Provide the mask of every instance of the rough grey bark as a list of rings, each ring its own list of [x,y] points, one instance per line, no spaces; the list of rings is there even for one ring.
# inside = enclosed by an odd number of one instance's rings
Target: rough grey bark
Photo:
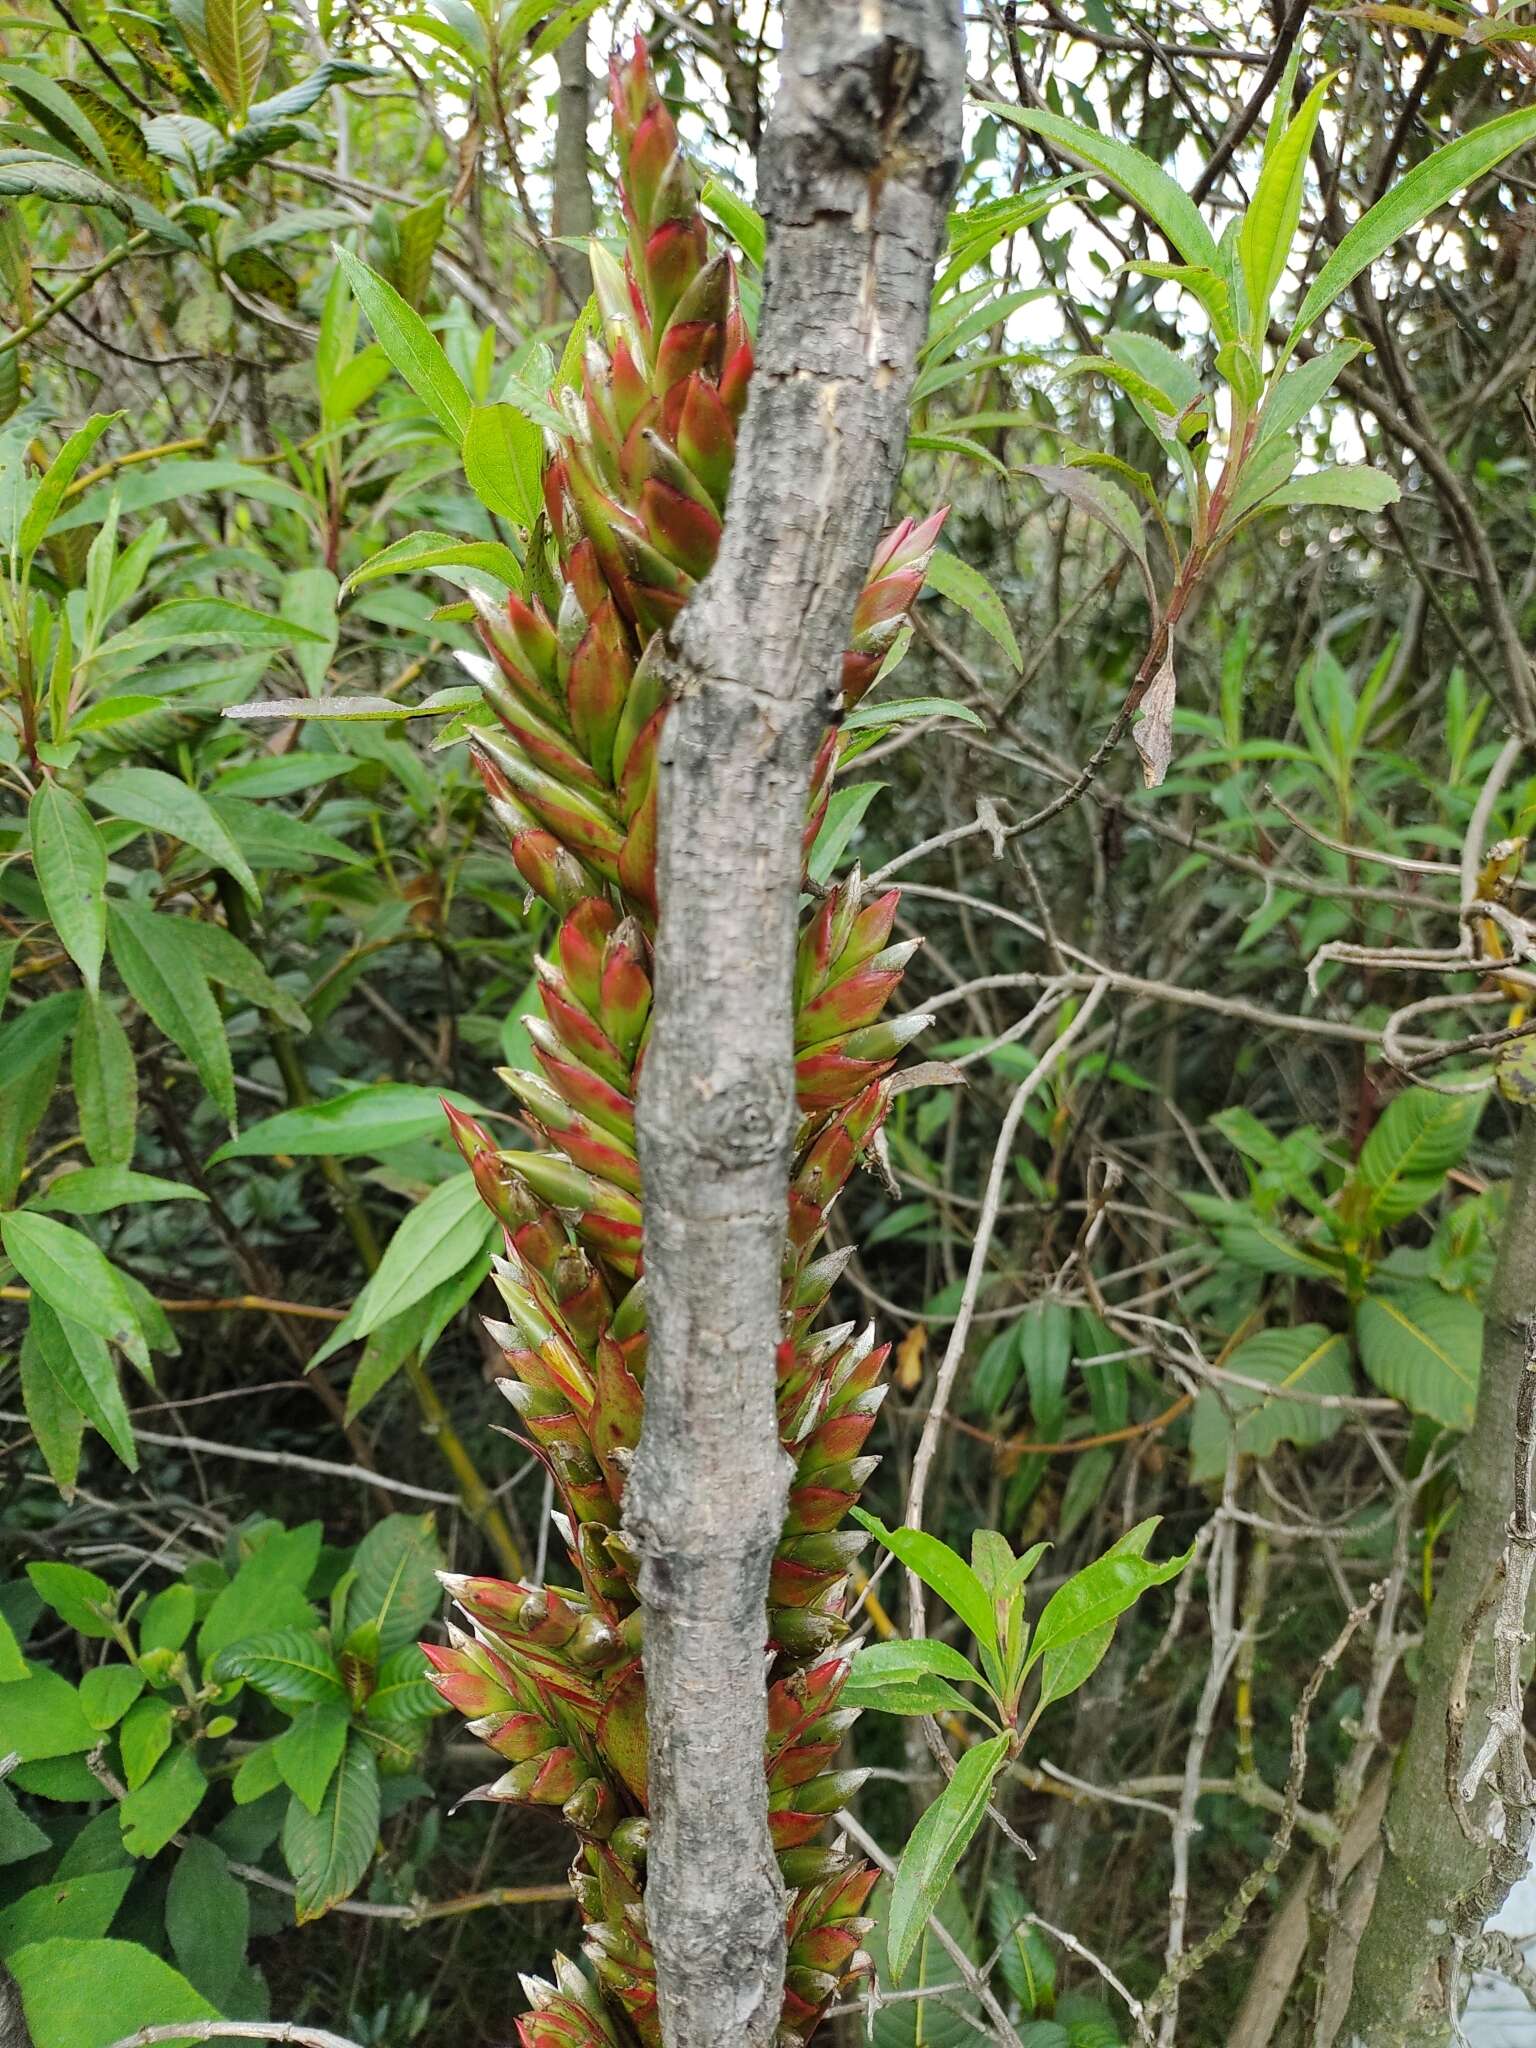
[[[552,237],[589,237],[595,220],[588,161],[588,132],[591,115],[591,80],[588,62],[588,27],[583,21],[570,31],[556,53],[559,73],[551,230]],[[588,260],[583,250],[564,247],[557,240],[554,253],[560,291],[569,308],[579,310],[588,295]],[[548,318],[556,318],[558,305],[548,307]]]
[[[650,1335],[645,1430],[626,1492],[626,1523],[641,1553],[652,1816],[646,1896],[667,2048],[754,2048],[773,2039],[782,2000],[784,1899],[768,1833],[763,1759],[765,1606],[769,1565],[784,1517],[788,1472],[774,1423],[774,1377],[794,1106],[791,995],[803,821],[811,762],[837,703],[842,647],[903,456],[908,395],[948,203],[959,168],[963,48],[959,0],[790,0],[779,91],[761,163],[760,199],[769,222],[768,270],[757,363],[716,566],[682,618],[673,649],[675,701],[663,734],[655,1016],[638,1102]]]
[[[33,2048],[32,2040],[22,2008],[20,1996],[14,1979],[4,1965],[0,1963],[0,2048]]]
[[[1521,1111],[1514,1171],[1499,1258],[1490,1290],[1476,1416],[1458,1459],[1461,1498],[1450,1554],[1427,1623],[1413,1723],[1399,1762],[1385,1823],[1385,1853],[1372,1910],[1357,1952],[1352,1992],[1340,2038],[1350,2048],[1437,2048],[1451,2038],[1450,1997],[1454,1945],[1475,1934],[1503,1901],[1521,1857],[1498,1856],[1463,1831],[1447,1792],[1448,1713],[1468,1632],[1476,1626],[1478,1641],[1467,1682],[1464,1758],[1474,1757],[1487,1727],[1495,1674],[1492,1637],[1496,1610],[1487,1600],[1491,1578],[1505,1549],[1515,1497],[1516,1408],[1524,1366],[1526,1318],[1536,1311],[1536,1113]]]

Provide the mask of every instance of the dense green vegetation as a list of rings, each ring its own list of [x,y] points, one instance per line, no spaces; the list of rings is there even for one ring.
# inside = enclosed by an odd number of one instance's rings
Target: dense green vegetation
[[[877,1542],[853,1581],[874,1642],[848,1697],[873,1708],[849,1738],[858,1825],[888,1858],[934,1852],[877,1895],[879,1988],[947,1987],[879,2006],[876,2044],[1329,2041],[1341,2024],[1394,1753],[1405,1803],[1457,1697],[1501,1697],[1484,1645],[1528,1425],[1514,1413],[1536,1195],[1512,1172],[1535,1091],[1525,848],[1536,804],[1533,54],[1523,9],[1181,10],[1148,0],[1062,11],[972,7],[965,163],[918,373],[897,518],[951,508],[923,595],[843,735],[810,879],[900,879],[895,939],[923,936],[894,1006],[932,1019],[885,1126],[884,1157],[835,1211],[836,1316],[874,1320],[897,1348],[864,1506],[945,1603],[917,1612]],[[559,921],[527,888],[463,743],[486,724],[474,608],[544,577],[540,469],[594,332],[584,248],[623,254],[598,71],[619,34],[642,28],[756,320],[765,247],[753,181],[782,29],[779,8],[437,1],[418,9],[265,13],[258,0],[24,1],[0,44],[0,1942],[37,2048],[110,2048],[148,2023],[293,2019],[371,2047],[510,2041],[526,1971],[577,1940],[556,1810],[458,1801],[486,1772],[427,1682],[417,1637],[444,1634],[436,1569],[542,1578],[555,1488],[541,1462],[497,1427],[496,1227],[443,1115],[444,1097],[516,1153],[534,1138],[496,1069],[532,1064],[537,968]],[[1112,1551],[1126,1596],[1024,1682],[1023,1620]],[[944,1542],[1017,1597],[990,1646]],[[1450,1991],[1501,1959],[1471,1909],[1453,1925]],[[1395,1924],[1390,1870],[1356,1990],[1359,2028]],[[921,1729],[964,1753],[947,1792]]]

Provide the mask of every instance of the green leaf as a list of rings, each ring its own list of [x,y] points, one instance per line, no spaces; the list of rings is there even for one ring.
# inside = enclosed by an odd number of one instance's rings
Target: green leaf
[[[310,1362],[317,1365],[343,1346],[364,1337],[421,1298],[476,1257],[496,1226],[480,1199],[472,1176],[466,1172],[441,1183],[405,1218],[384,1252],[383,1259],[345,1320],[335,1328]]]
[[[1305,169],[1312,140],[1332,76],[1317,83],[1293,119],[1277,134],[1272,133],[1271,144],[1240,231],[1238,245],[1251,330],[1256,345],[1263,340],[1274,290],[1285,270],[1300,217]]]
[[[397,371],[426,406],[455,446],[461,445],[469,422],[472,401],[441,347],[424,322],[384,279],[339,244],[334,253],[374,332]]]
[[[1465,1431],[1473,1421],[1481,1360],[1483,1319],[1478,1309],[1463,1297],[1446,1293],[1431,1282],[1394,1292],[1367,1295],[1357,1306],[1355,1327],[1363,1368],[1376,1386],[1414,1411],[1454,1430]]]
[[[169,1699],[158,1696],[139,1699],[129,1710],[119,1730],[119,1744],[125,1780],[131,1792],[147,1781],[170,1745],[173,1726],[173,1708]]]
[[[196,1991],[220,2004],[225,2003],[243,1975],[250,1928],[249,1896],[243,1883],[233,1875],[223,1852],[206,1837],[193,1837],[180,1852],[168,1886],[165,1909],[166,1932],[176,1961]]]
[[[1230,1414],[1234,1419],[1239,1453],[1264,1458],[1282,1441],[1304,1446],[1327,1440],[1343,1425],[1344,1411],[1262,1394],[1242,1386],[1227,1384],[1200,1390],[1190,1424],[1191,1477],[1201,1482],[1220,1477],[1226,1469]],[[1347,1395],[1352,1387],[1347,1338],[1316,1323],[1291,1328],[1262,1331],[1236,1348],[1226,1363],[1234,1374],[1271,1383],[1276,1389],[1298,1389],[1313,1395]]]
[[[242,1561],[233,1579],[222,1589],[204,1617],[198,1636],[198,1651],[205,1665],[229,1645],[244,1646],[244,1639],[291,1629],[303,1632],[314,1623],[314,1610],[303,1592],[314,1572],[320,1549],[320,1523],[315,1522],[268,1534],[265,1541]]]
[[[97,1938],[106,1935],[132,1878],[132,1870],[123,1869],[79,1873],[66,1879],[54,1879],[23,1894],[0,1912],[0,1959],[7,1959],[22,1949],[52,1937]]]
[[[0,1684],[19,1682],[29,1674],[11,1623],[0,1615]],[[17,1592],[25,1592],[18,1587]]]
[[[382,1659],[364,1708],[365,1719],[370,1723],[416,1723],[446,1711],[446,1703],[427,1677],[429,1666],[418,1643],[405,1644]]]
[[[261,900],[255,879],[240,849],[205,799],[195,789],[158,769],[128,765],[111,770],[90,786],[87,797],[97,808],[173,838],[199,852],[235,878],[255,904]]]
[[[63,947],[75,962],[92,996],[96,996],[105,944],[107,853],[98,829],[80,799],[50,778],[39,785],[28,808],[28,827],[33,862],[46,908]]]
[[[1220,274],[1222,267],[1217,245],[1198,210],[1181,184],[1145,155],[1123,143],[1053,113],[986,101],[982,109],[1027,131],[1038,134],[1055,149],[1085,165],[1131,201],[1189,264]]]
[[[313,1816],[319,1813],[327,1789],[345,1748],[350,1719],[348,1706],[321,1701],[302,1710],[271,1746],[281,1779]]]
[[[890,1641],[865,1646],[855,1659],[840,1698],[842,1704],[897,1714],[936,1714],[951,1711],[971,1711],[971,1703],[948,1681],[957,1680],[985,1686],[984,1679],[959,1652],[947,1645],[926,1639],[907,1642]]]
[[[83,1711],[94,1728],[105,1732],[117,1725],[142,1692],[146,1681],[142,1673],[127,1664],[107,1664],[90,1669],[81,1678],[78,1691]]]
[[[1002,601],[993,587],[980,572],[956,555],[940,550],[934,554],[927,572],[927,584],[968,614],[1003,652],[1015,670],[1022,670],[1023,659],[1012,624]]]
[[[986,721],[970,707],[951,699],[935,696],[860,705],[842,719],[840,729],[843,733],[867,730],[881,731],[899,724],[927,718],[948,717],[985,730]]]
[[[223,599],[173,599],[155,607],[104,645],[100,652],[103,656],[139,656],[165,648],[180,650],[207,645],[229,645],[248,650],[276,649],[319,642],[323,638],[291,619]]]
[[[1536,138],[1536,107],[1506,113],[1445,145],[1413,168],[1350,229],[1329,258],[1305,295],[1287,342],[1287,352],[1362,271],[1455,194],[1483,177],[1511,154]]]
[[[188,1057],[226,1121],[233,1128],[236,1110],[232,1064],[222,1019],[197,947],[186,935],[190,920],[172,918],[137,905],[113,903],[109,912],[109,942],[114,962],[133,997],[155,1025]]]
[[[1363,467],[1330,467],[1290,478],[1262,497],[1257,508],[1267,511],[1286,507],[1325,506],[1374,514],[1399,501],[1401,493],[1396,481],[1384,473]]]
[[[890,1915],[891,1879],[882,1878],[865,1910],[875,1922],[866,1938],[878,1991],[901,1991],[908,1996],[880,2004],[874,2018],[869,2048],[987,2048],[993,2037],[983,2030],[985,2023],[976,2000],[965,1990],[945,1990],[932,1997],[911,1995],[931,1987],[955,1985],[958,1973],[954,1959],[937,1934],[942,1927],[962,1955],[979,1968],[982,1962],[972,1919],[957,1882],[953,1881],[940,1898],[905,1967],[899,1972],[892,1967],[886,1938]]]
[[[903,1853],[893,1885],[887,1935],[891,1965],[898,1975],[910,1959],[920,1936],[983,1817],[993,1781],[1008,1755],[1008,1737],[1000,1736],[972,1746],[960,1758],[950,1782],[918,1822]]]
[[[380,1816],[380,1789],[376,1761],[366,1743],[355,1734],[350,1739],[318,1815],[309,1814],[297,1797],[291,1802],[281,1837],[284,1856],[297,1887],[296,1916],[300,1926],[319,1917],[352,1893],[361,1881],[375,1850]]]
[[[253,1804],[281,1786],[282,1780],[275,1754],[275,1743],[268,1742],[247,1753],[240,1763],[231,1784],[232,1796],[237,1807]]]
[[[20,527],[16,545],[23,571],[41,545],[82,462],[93,449],[108,426],[122,417],[121,413],[94,415],[67,439],[44,473]],[[4,192],[4,160],[10,153],[0,149],[0,193]]]
[[[73,1228],[33,1212],[13,1211],[0,1218],[0,1242],[25,1281],[55,1312],[120,1347],[141,1370],[149,1372],[149,1351],[129,1295],[118,1272],[89,1238]]]
[[[752,265],[761,271],[765,261],[767,237],[766,222],[760,213],[717,177],[710,177],[703,186],[700,203],[726,230]]]
[[[1224,1255],[1248,1269],[1269,1273],[1320,1277],[1336,1282],[1340,1270],[1307,1246],[1292,1238],[1278,1225],[1256,1216],[1244,1216],[1230,1225],[1218,1228],[1218,1239]]]
[[[1114,1622],[1107,1622],[1085,1635],[1046,1651],[1040,1662],[1040,1705],[1044,1707],[1070,1695],[1086,1682],[1106,1654],[1114,1635]]]
[[[71,1044],[71,1075],[81,1136],[92,1161],[99,1167],[126,1167],[132,1158],[137,1139],[137,1066],[131,1046],[113,1005],[99,995],[82,1004]]]
[[[309,1030],[309,1021],[302,1004],[271,978],[251,950],[224,926],[205,919],[181,918],[174,920],[176,939],[200,962],[207,979],[278,1018],[288,1029],[302,1035]],[[165,913],[157,913],[163,923]]]
[[[1064,497],[1096,523],[1104,526],[1130,553],[1140,568],[1150,597],[1155,598],[1147,555],[1141,516],[1130,496],[1107,478],[1076,467],[1059,465],[1023,465],[1023,473],[1031,475],[1048,490]]]
[[[1290,370],[1272,387],[1263,407],[1256,446],[1261,446],[1271,438],[1287,436],[1321,402],[1344,369],[1363,350],[1363,342],[1347,341],[1324,350]]]
[[[1207,266],[1134,260],[1122,266],[1125,271],[1171,282],[1190,294],[1204,309],[1218,338],[1225,343],[1237,339],[1237,328],[1233,317],[1230,291],[1225,277]]]
[[[1005,1879],[989,1887],[987,1906],[991,1933],[998,1950],[998,1962],[1004,1981],[1026,2015],[1050,2015],[1054,2005],[1056,1972],[1053,1952],[1039,1929],[1023,1921],[1030,1906],[1014,1884]]]
[[[144,2026],[216,2019],[219,2013],[174,1969],[137,1943],[118,1940],[60,1938],[39,1941],[18,1951],[10,1960],[35,2048],[108,2048]],[[192,2048],[185,2040],[169,2048]]]
[[[131,1424],[107,1343],[102,1336],[71,1317],[57,1314],[44,1299],[33,1299],[26,1342],[37,1369],[47,1373],[65,1401],[96,1428],[130,1472],[138,1469],[138,1457]]]
[[[314,641],[302,641],[293,649],[293,658],[311,694],[319,692],[324,686],[339,636],[338,600],[339,586],[334,572],[317,564],[289,571],[282,580],[281,614],[316,636]],[[278,764],[244,763],[247,781],[251,770]],[[327,763],[290,763],[324,769]]]
[[[0,199],[32,195],[49,201],[104,207],[126,219],[132,214],[129,202],[109,184],[81,166],[57,156],[34,149],[0,148]]]
[[[0,1686],[0,1730],[4,1731],[6,1752],[16,1751],[24,1763],[90,1752],[100,1739],[87,1718],[75,1688],[60,1675],[39,1665],[31,1665],[25,1678]]]
[[[322,1102],[279,1113],[250,1126],[212,1155],[211,1164],[252,1156],[343,1156],[383,1152],[447,1130],[441,1092],[406,1084],[384,1083],[349,1090]],[[474,1103],[449,1091],[446,1097],[458,1107],[473,1111]]]
[[[380,1653],[386,1655],[414,1639],[439,1608],[442,1592],[436,1575],[444,1563],[431,1514],[419,1516],[392,1514],[373,1526],[353,1555],[353,1579],[346,1601],[345,1631],[348,1637],[370,1623],[378,1628]]]
[[[98,1166],[66,1172],[53,1180],[26,1205],[33,1210],[91,1216],[130,1204],[178,1200],[207,1201],[205,1194],[190,1185],[136,1172],[121,1166]]]
[[[489,510],[525,529],[533,527],[543,510],[542,483],[544,440],[543,430],[510,404],[476,405],[470,414],[463,445],[465,472],[472,489]]]
[[[874,800],[887,785],[882,781],[842,785],[834,790],[807,864],[807,874],[817,883],[826,883]]]
[[[71,1031],[81,1007],[81,997],[77,990],[65,990],[42,998],[27,1006],[0,1030],[0,1073],[4,1073],[8,1087],[17,1083],[55,1054]]]
[[[1482,1116],[1483,1098],[1478,1095],[1449,1096],[1414,1087],[1393,1098],[1373,1128],[1360,1153],[1355,1178],[1366,1192],[1364,1219],[1368,1227],[1381,1229],[1405,1220],[1431,1201],[1449,1171],[1466,1155]]]
[[[350,574],[342,588],[349,592],[384,577],[437,570],[458,587],[479,588],[488,577],[505,591],[521,589],[521,568],[516,555],[500,541],[476,541],[434,531],[421,531],[404,537],[375,554]],[[418,707],[395,703],[392,699],[348,698],[331,700],[331,716],[347,716],[349,704],[388,704],[388,713],[374,712],[373,716],[405,717],[416,714]],[[224,715],[236,715],[248,707],[234,707]]]
[[[22,1861],[51,1847],[50,1839],[18,1806],[13,1793],[0,1781],[0,1867]]]
[[[39,1347],[33,1314],[23,1339],[19,1362],[21,1393],[26,1416],[53,1482],[67,1498],[72,1494],[78,1473],[85,1418],[47,1366]],[[0,1659],[0,1677],[17,1675],[5,1672]]]
[[[1193,1554],[1193,1548],[1161,1564],[1149,1563],[1142,1554],[1161,1518],[1154,1515],[1136,1526],[1099,1558],[1057,1590],[1045,1606],[1036,1625],[1029,1660],[1031,1665],[1051,1650],[1091,1634],[1126,1611],[1150,1588],[1166,1583],[1180,1573]]]
[[[111,1639],[117,1610],[117,1600],[110,1585],[96,1574],[63,1562],[40,1562],[27,1566],[27,1576],[38,1595],[71,1629],[88,1638]]]
[[[994,1605],[982,1582],[970,1565],[945,1543],[926,1532],[902,1526],[892,1530],[858,1507],[852,1510],[855,1519],[872,1534],[930,1589],[940,1595],[963,1621],[983,1648],[996,1650],[998,1642]]]
[[[270,28],[262,0],[203,0],[205,51],[204,60],[208,73],[224,102],[237,117],[244,118],[256,94],[270,46]]]
[[[156,1767],[146,1779],[120,1802],[119,1811],[124,1846],[134,1857],[147,1858],[157,1855],[198,1809],[209,1786],[192,1748],[178,1745]]]
[[[274,1700],[293,1705],[322,1703],[345,1704],[346,1694],[339,1667],[321,1637],[292,1627],[237,1641],[219,1652],[209,1669],[219,1683],[241,1678]]]
[[[137,1618],[138,1636],[141,1654],[163,1649],[173,1651],[180,1649],[186,1641],[196,1620],[197,1597],[193,1587],[179,1581],[153,1597]]]

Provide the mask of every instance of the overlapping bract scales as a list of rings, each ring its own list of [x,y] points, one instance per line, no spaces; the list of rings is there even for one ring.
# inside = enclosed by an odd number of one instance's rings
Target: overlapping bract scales
[[[580,393],[562,396],[570,430],[551,451],[543,480],[547,527],[530,538],[530,593],[480,618],[497,669],[488,691],[502,729],[477,735],[476,757],[522,878],[559,916],[555,942],[538,969],[543,1015],[527,1020],[538,1072],[505,1074],[540,1149],[502,1152],[476,1119],[449,1108],[455,1136],[506,1238],[494,1275],[507,1320],[489,1325],[506,1361],[499,1384],[560,1496],[558,1523],[580,1585],[554,1591],[476,1577],[445,1580],[467,1626],[427,1651],[436,1684],[505,1767],[476,1797],[558,1807],[581,1844],[572,1873],[590,1974],[559,1956],[553,1981],[529,1980],[524,2048],[617,2048],[659,2042],[654,1965],[644,1923],[646,1740],[636,1561],[620,1526],[624,1486],[641,1428],[647,1367],[643,1227],[633,1105],[651,1018],[650,940],[655,920],[656,744],[664,710],[662,636],[715,557],[753,357],[730,258],[711,254],[691,172],[640,45],[612,74],[629,250],[623,267],[599,247],[592,258],[605,345],[589,344]],[[897,892],[865,899],[856,873],[810,910],[801,935],[795,987],[799,1130],[785,1239],[777,1419],[795,1466],[787,1521],[772,1569],[766,1635],[771,1660],[767,1768],[772,1832],[788,1892],[788,1970],[781,2039],[802,2042],[858,1961],[873,1870],[816,1839],[859,1782],[835,1762],[853,1711],[840,1708],[849,1570],[863,1538],[839,1527],[874,1463],[863,1451],[879,1407],[885,1351],[867,1330],[816,1322],[848,1254],[819,1255],[828,1212],[883,1121],[893,1061],[926,1020],[883,1016],[913,945],[891,943]],[[941,519],[898,526],[877,550],[844,663],[844,700],[854,703],[873,680],[920,589]],[[837,754],[829,731],[808,792],[807,850],[824,816]]]

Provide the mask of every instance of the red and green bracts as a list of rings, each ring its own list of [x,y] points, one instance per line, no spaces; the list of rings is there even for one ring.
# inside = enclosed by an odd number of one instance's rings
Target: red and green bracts
[[[600,246],[592,259],[603,343],[589,339],[580,390],[556,395],[568,430],[551,439],[527,595],[479,608],[497,726],[475,732],[474,755],[522,879],[560,918],[550,957],[538,963],[542,1014],[527,1021],[538,1071],[505,1074],[539,1149],[502,1151],[476,1119],[449,1108],[456,1138],[506,1238],[494,1275],[506,1318],[490,1326],[505,1359],[499,1385],[554,1483],[575,1585],[543,1589],[475,1577],[444,1580],[462,1616],[446,1647],[426,1645],[436,1684],[503,1766],[476,1797],[557,1807],[579,1838],[571,1882],[584,1925],[586,1970],[560,1956],[553,1981],[529,1980],[524,2048],[615,2048],[659,2042],[654,1968],[645,1928],[646,1727],[636,1562],[621,1527],[624,1485],[643,1422],[646,1355],[643,1206],[633,1108],[651,1020],[650,941],[655,928],[656,744],[665,714],[665,633],[716,556],[753,355],[730,255],[712,254],[693,176],[640,44],[611,74],[629,252],[622,266]],[[927,1020],[885,1016],[913,944],[891,942],[897,892],[864,897],[857,872],[807,907],[795,974],[798,1129],[785,1234],[777,1419],[795,1471],[764,1622],[770,1686],[767,1775],[772,1832],[786,1886],[789,1959],[782,2036],[803,2042],[858,1961],[873,1870],[819,1838],[860,1781],[835,1763],[853,1711],[839,1707],[850,1568],[864,1538],[840,1526],[874,1464],[864,1448],[880,1404],[885,1353],[870,1331],[818,1320],[846,1255],[820,1253],[828,1212],[881,1126],[896,1056]],[[876,552],[843,665],[845,706],[867,691],[919,593],[943,516],[898,525]],[[824,819],[838,754],[835,728],[825,738],[807,796],[806,851]]]

